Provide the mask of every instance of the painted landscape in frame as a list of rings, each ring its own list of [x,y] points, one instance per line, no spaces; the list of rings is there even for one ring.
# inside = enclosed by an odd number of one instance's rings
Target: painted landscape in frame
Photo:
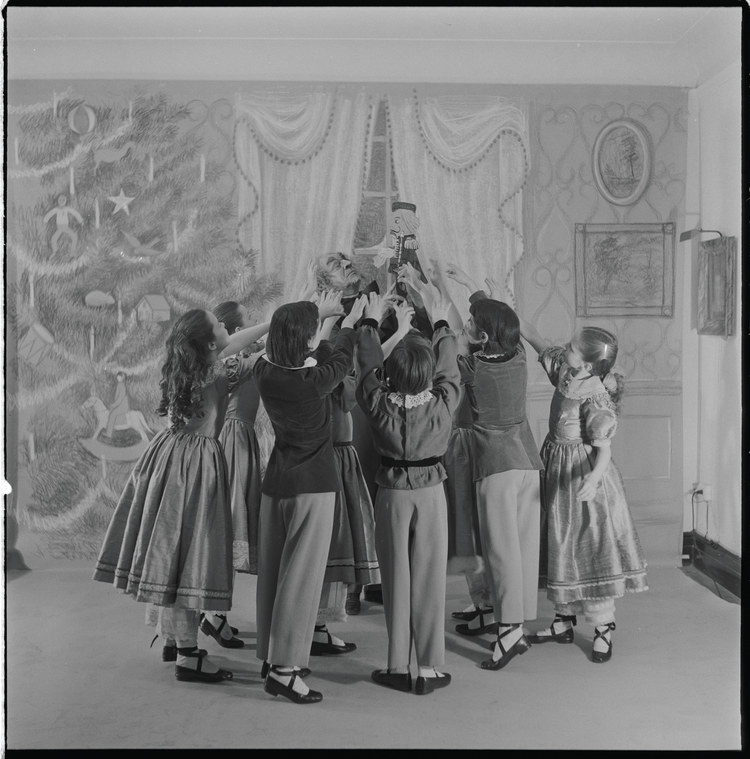
[[[641,224],[577,224],[575,234],[576,312],[578,316],[589,317],[599,316],[672,317],[674,305],[674,224],[645,223]]]

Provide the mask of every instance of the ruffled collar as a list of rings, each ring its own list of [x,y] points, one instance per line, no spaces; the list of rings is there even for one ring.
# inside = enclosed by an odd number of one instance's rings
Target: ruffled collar
[[[421,406],[429,402],[433,398],[431,391],[428,389],[416,395],[403,394],[396,392],[392,392],[387,395],[387,399],[392,403],[400,407],[405,407],[409,409]]]
[[[607,392],[599,376],[590,376],[580,379],[574,376],[572,367],[563,362],[560,371],[559,378],[557,387],[561,394],[567,398],[576,399],[589,398]]]

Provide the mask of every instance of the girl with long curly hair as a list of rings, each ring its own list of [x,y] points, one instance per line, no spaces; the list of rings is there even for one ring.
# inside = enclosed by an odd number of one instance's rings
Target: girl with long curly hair
[[[168,426],[152,439],[131,473],[114,511],[96,564],[93,579],[110,583],[138,601],[161,607],[161,631],[169,645],[164,647],[163,660],[176,660],[175,675],[179,681],[216,682],[232,678],[232,673],[217,666],[196,643],[201,609],[228,611],[231,607],[233,577],[232,560],[232,526],[227,465],[220,438],[230,391],[251,377],[254,360],[235,355],[267,332],[268,322],[240,330],[230,336],[225,326],[210,312],[194,308],[177,319],[168,338],[160,385],[162,396],[157,412],[168,419]]]

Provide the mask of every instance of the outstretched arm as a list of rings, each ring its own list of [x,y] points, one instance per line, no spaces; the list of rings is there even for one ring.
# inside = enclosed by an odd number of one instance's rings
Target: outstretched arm
[[[541,353],[552,344],[550,341],[542,337],[536,329],[530,324],[519,318],[521,335],[534,349],[537,353]]]
[[[229,338],[229,343],[220,354],[222,358],[239,352],[256,342],[267,333],[270,325],[270,320],[256,325],[248,327],[234,333]]]
[[[459,334],[463,328],[463,320],[453,300],[448,291],[446,276],[439,262],[435,259],[430,259],[427,275],[432,284],[438,289],[444,299],[448,302],[449,306],[447,318],[452,330]]]
[[[395,306],[395,313],[397,321],[397,329],[381,346],[384,360],[388,357],[395,347],[411,329],[411,320],[414,313],[413,307],[408,302],[404,301]]]
[[[453,262],[451,262],[446,266],[445,273],[448,277],[463,285],[472,293],[476,292],[481,289],[473,278],[472,278]]]

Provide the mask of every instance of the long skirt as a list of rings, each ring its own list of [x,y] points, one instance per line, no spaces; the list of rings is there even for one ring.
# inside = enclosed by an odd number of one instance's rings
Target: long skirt
[[[578,501],[575,494],[584,476],[593,469],[595,458],[590,446],[575,442],[558,443],[548,437],[542,446],[541,455],[545,468],[541,489],[541,499],[546,512],[548,553],[547,580],[547,597],[555,603],[622,597],[627,592],[646,591],[646,562],[635,526],[627,503],[621,475],[613,460],[605,469],[594,500]]]
[[[341,476],[343,490],[337,493],[333,529],[325,576],[325,581],[364,585],[380,583],[380,574],[375,545],[374,509],[356,450],[353,445],[342,445],[334,444],[335,459]]]
[[[253,574],[257,574],[258,517],[261,497],[261,474],[259,445],[253,426],[240,419],[229,417],[225,420],[219,439],[224,448],[228,469],[229,478],[233,532],[233,547],[232,552],[233,566],[236,571]]]
[[[219,611],[231,610],[233,574],[231,559],[232,530],[226,462],[222,446],[217,439],[195,434],[175,433],[168,429],[157,434],[136,464],[125,486],[109,525],[95,568],[93,579],[111,583],[139,601],[195,609],[208,608]]]

